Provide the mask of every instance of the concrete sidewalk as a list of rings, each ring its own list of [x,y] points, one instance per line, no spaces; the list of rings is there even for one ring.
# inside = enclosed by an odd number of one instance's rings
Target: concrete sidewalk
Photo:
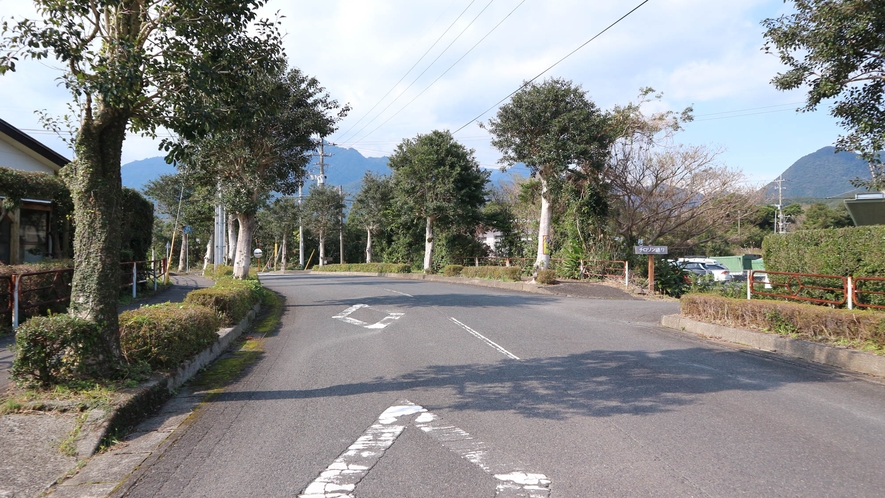
[[[66,440],[74,429],[84,423],[79,417],[87,417],[85,424],[90,425],[90,418],[99,414],[57,411],[10,414],[0,417],[0,466],[0,498],[38,495],[64,473],[77,467],[77,461],[89,457],[92,448],[78,447],[74,454],[65,455],[59,449],[62,442]],[[170,278],[171,287],[159,293],[120,307],[120,311],[135,309],[143,305],[183,301],[187,293],[198,288],[208,287],[214,284],[211,279],[193,275],[177,275]],[[12,363],[13,355],[8,346],[14,342],[12,334],[0,338],[0,389],[5,392],[9,386],[8,371]]]

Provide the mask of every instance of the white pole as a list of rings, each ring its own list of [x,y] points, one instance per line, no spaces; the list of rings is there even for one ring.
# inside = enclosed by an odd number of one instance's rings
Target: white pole
[[[137,262],[133,262],[132,273],[132,295],[133,299],[137,297],[136,295],[137,291]]]
[[[629,262],[625,260],[625,287],[629,286]]]
[[[750,300],[752,299],[752,285],[754,277],[754,270],[750,270],[748,273],[747,284],[747,299]]]
[[[19,322],[19,304],[20,276],[12,276],[15,280],[14,287],[14,294],[13,317],[13,321],[12,325],[13,329],[17,329]]]
[[[850,310],[854,309],[854,305],[853,298],[854,290],[853,279],[850,275],[847,280],[847,299],[848,309]]]

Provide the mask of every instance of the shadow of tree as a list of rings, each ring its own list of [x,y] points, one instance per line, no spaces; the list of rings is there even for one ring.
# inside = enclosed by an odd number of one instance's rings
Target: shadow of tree
[[[696,403],[706,394],[728,391],[757,391],[773,389],[787,382],[797,382],[794,377],[787,378],[773,370],[762,377],[750,361],[737,361],[739,353],[698,348],[689,348],[650,353],[642,351],[594,351],[566,356],[515,361],[507,360],[496,363],[448,366],[432,366],[393,378],[378,378],[368,381],[304,390],[225,392],[212,401],[218,402],[252,400],[296,399],[351,396],[368,393],[418,391],[426,389],[450,389],[454,395],[453,402],[445,407],[456,410],[497,411],[514,413],[530,418],[561,420],[576,416],[607,417],[621,414],[646,415],[666,412],[680,406]],[[728,365],[728,372],[718,370],[724,362]]]

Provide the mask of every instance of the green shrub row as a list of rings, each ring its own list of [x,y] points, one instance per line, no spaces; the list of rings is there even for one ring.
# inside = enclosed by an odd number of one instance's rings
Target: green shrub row
[[[218,280],[213,287],[198,289],[189,293],[185,298],[185,303],[200,305],[211,309],[215,311],[225,326],[233,326],[241,321],[261,298],[261,284],[256,280],[238,280],[230,278],[223,278]]]
[[[507,267],[495,266],[466,266],[461,270],[460,274],[467,278],[477,278],[510,281],[521,281],[521,268],[516,266]]]
[[[845,276],[858,276],[881,277],[885,276],[885,226],[865,226],[834,229],[803,230],[785,234],[773,234],[766,237],[763,242],[763,251],[766,270],[770,271]]]
[[[462,265],[448,265],[443,268],[442,272],[444,276],[451,277],[455,277],[460,276],[462,271],[465,267]]]
[[[95,370],[102,358],[100,331],[95,323],[63,314],[58,315],[35,317],[22,324],[16,331],[15,354],[13,365],[10,372],[13,378],[32,381],[44,386],[62,382],[91,378],[95,376]]]
[[[214,310],[208,307],[186,303],[164,303],[158,305],[142,307],[138,309],[124,312],[120,316],[120,342],[124,359],[131,364],[146,363],[154,369],[163,370],[173,369],[185,361],[211,346],[218,338],[217,331],[220,325],[220,319]]]
[[[311,268],[312,271],[333,272],[354,272],[377,273],[411,273],[411,266],[407,264],[379,263],[355,263],[351,264],[333,264],[325,265],[321,267],[315,266]]]
[[[885,350],[885,313],[869,311],[836,309],[814,305],[766,300],[755,300],[737,299],[707,294],[685,294],[680,301],[682,316],[739,328],[747,328],[777,333],[812,341],[855,346],[876,351]]]

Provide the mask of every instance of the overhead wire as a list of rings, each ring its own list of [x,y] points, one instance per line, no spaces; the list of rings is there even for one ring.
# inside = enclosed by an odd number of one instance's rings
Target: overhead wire
[[[551,69],[559,64],[580,50],[585,46],[593,41],[636,11],[650,0],[643,0],[642,2],[608,26],[575,49],[545,69],[530,80],[526,81],[518,88],[506,96],[474,118],[469,121],[453,132],[453,135],[462,130],[472,123],[476,121],[493,109],[533,82]]]
[[[472,0],[459,15],[443,32],[437,39],[413,65],[409,69],[369,110],[357,121],[346,130],[340,134],[339,138],[342,139],[357,125],[370,115],[374,109],[378,107],[384,100],[417,66],[455,25],[463,16],[476,0]]]
[[[363,138],[370,136],[373,133],[386,124],[415,101],[435,84],[440,79],[469,54],[517,10],[526,1],[523,0],[515,7],[500,21],[475,44],[441,74],[435,79],[423,90],[399,110],[370,132],[366,134]]]
[[[448,50],[474,23],[488,8],[495,0],[490,0],[486,6],[471,21],[421,73],[395,98],[371,120],[367,123],[359,130],[352,136],[357,136],[367,127],[379,117],[417,82],[422,77]],[[349,140],[345,140],[344,143],[355,143],[353,139]]]

